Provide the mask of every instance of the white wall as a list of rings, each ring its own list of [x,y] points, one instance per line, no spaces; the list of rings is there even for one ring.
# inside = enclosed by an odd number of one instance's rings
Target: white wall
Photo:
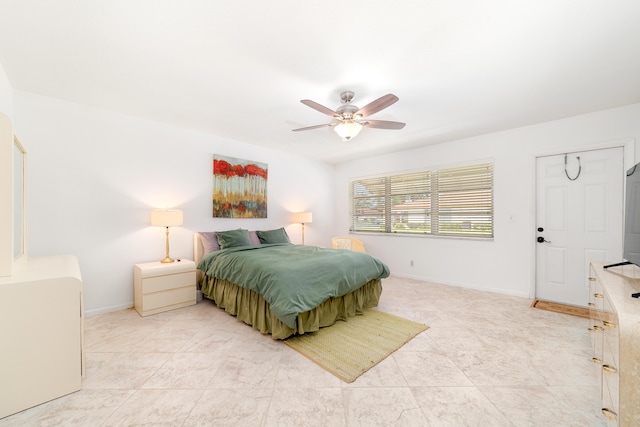
[[[164,228],[149,226],[149,212],[153,207],[184,209],[184,226],[170,229],[170,251],[172,258],[193,258],[192,232],[235,228],[268,229],[285,226],[293,242],[300,243],[300,225],[289,223],[290,212],[311,210],[314,215],[313,223],[306,225],[305,243],[326,246],[335,227],[333,205],[334,167],[281,152],[222,139],[209,135],[23,92],[15,91],[14,95],[15,129],[29,153],[28,190],[28,256],[67,254],[78,256],[83,277],[86,313],[90,315],[133,306],[133,264],[163,259],[165,251]],[[268,219],[212,219],[212,161],[214,153],[268,163]]]
[[[9,117],[9,118],[13,119],[13,89],[3,68],[2,63],[0,63],[0,111]]]
[[[633,158],[634,142],[640,140],[640,103],[630,106],[598,112],[557,121],[430,146],[404,152],[373,157],[345,163],[338,166],[336,172],[336,233],[347,233],[349,228],[348,183],[351,178],[431,167],[446,166],[492,159],[494,163],[495,238],[490,242],[448,238],[360,235],[369,252],[388,263],[393,274],[441,283],[523,296],[533,296],[535,272],[535,158],[539,155],[555,154],[627,143],[625,163],[629,167],[637,161]],[[415,267],[409,266],[412,259]]]

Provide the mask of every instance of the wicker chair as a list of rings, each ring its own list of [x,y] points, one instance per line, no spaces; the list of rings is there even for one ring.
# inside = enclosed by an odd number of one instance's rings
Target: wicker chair
[[[345,249],[357,252],[366,252],[364,244],[361,240],[351,237],[345,236],[341,236],[332,238],[332,247],[336,249]]]

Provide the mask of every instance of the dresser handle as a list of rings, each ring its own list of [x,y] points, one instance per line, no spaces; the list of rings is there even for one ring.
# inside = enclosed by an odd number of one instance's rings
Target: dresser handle
[[[589,277],[588,280],[591,281],[596,281],[596,278],[592,277]]]
[[[594,295],[594,297],[599,299],[604,297],[603,294],[597,293],[592,294]]]
[[[617,373],[617,369],[607,364],[603,364],[602,367],[603,371],[610,374],[614,374]]]
[[[600,359],[596,357],[594,357],[591,359],[593,363],[600,364],[602,363]]]
[[[604,331],[604,328],[600,326],[596,325],[594,325],[593,328],[594,331],[600,332]]]
[[[603,325],[608,328],[615,328],[618,326],[614,323],[612,323],[607,321],[603,321]]]
[[[617,418],[617,413],[607,408],[602,408],[602,412],[606,419],[607,418],[609,420],[616,420]]]
[[[594,307],[597,305],[594,303],[589,302],[588,305],[590,307]]]

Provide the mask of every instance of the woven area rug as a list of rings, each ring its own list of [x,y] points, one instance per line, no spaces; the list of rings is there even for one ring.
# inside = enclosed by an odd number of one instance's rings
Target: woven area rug
[[[544,310],[549,311],[577,316],[587,318],[589,318],[589,311],[587,308],[579,307],[568,305],[558,303],[535,299],[530,307],[532,307]]]
[[[376,310],[368,309],[364,314],[351,318],[347,321],[339,321],[327,328],[323,328],[316,332],[289,338],[283,342],[347,383],[351,383],[361,375],[394,352],[429,326]]]

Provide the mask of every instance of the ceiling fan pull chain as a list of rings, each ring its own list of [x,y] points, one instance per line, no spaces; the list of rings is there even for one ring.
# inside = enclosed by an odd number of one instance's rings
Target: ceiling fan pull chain
[[[571,178],[567,170],[567,154],[565,154],[564,161],[564,168],[565,174],[569,180],[573,181],[577,180],[581,173],[581,165],[580,156],[577,156],[579,167],[577,174],[574,178]]]

